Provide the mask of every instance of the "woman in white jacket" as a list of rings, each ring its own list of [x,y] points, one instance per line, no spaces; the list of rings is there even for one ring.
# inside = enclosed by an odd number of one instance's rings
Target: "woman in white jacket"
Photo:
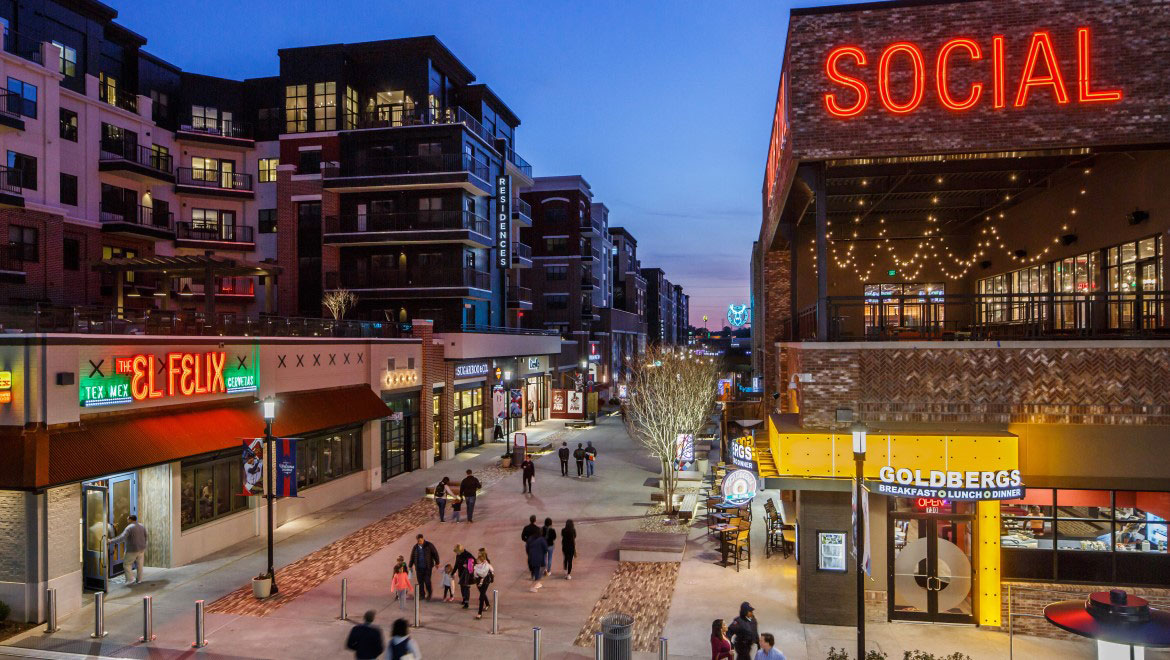
[[[487,596],[488,590],[494,579],[494,570],[485,549],[480,547],[478,553],[473,571],[473,579],[478,588],[479,594],[479,605],[478,612],[475,618],[481,620],[484,609],[490,609],[490,604]]]

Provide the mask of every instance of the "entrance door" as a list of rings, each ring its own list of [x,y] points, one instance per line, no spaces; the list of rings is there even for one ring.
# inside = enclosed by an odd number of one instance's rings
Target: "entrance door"
[[[972,521],[970,516],[917,515],[892,512],[889,517],[890,561],[889,571],[890,619],[974,624],[972,554]]]
[[[120,542],[111,546],[107,542],[121,533],[127,525],[129,515],[137,515],[137,483],[136,474],[130,473],[90,482],[83,484],[83,517],[86,526],[85,541],[83,552],[83,570],[84,588],[105,591],[109,580],[124,573],[125,542]]]
[[[403,414],[401,420],[388,419],[384,421],[383,456],[383,481],[398,475],[412,470],[416,467],[413,460],[415,451],[413,439],[413,416]]]

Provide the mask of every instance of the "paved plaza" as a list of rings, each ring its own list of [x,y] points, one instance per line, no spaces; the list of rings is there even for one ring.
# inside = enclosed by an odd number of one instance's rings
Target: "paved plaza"
[[[397,617],[413,618],[413,601],[403,608],[390,597],[390,570],[397,555],[406,555],[418,532],[434,542],[444,563],[451,561],[454,544],[487,549],[497,572],[500,635],[491,635],[491,616],[475,621],[475,591],[469,611],[454,603],[422,603],[423,627],[413,633],[426,657],[531,658],[532,627],[542,628],[543,658],[593,658],[593,648],[573,643],[588,640],[587,622],[615,599],[637,617],[656,622],[669,641],[671,658],[709,658],[708,636],[713,618],[733,619],[743,599],[755,605],[763,631],[775,633],[779,646],[791,660],[821,660],[831,646],[852,648],[855,633],[850,627],[804,626],[795,619],[795,560],[754,553],[751,569],[723,568],[702,524],[688,527],[688,546],[669,595],[670,579],[653,581],[670,610],[663,613],[640,580],[618,579],[617,542],[625,531],[638,529],[651,504],[645,480],[656,473],[655,461],[631,443],[618,418],[607,417],[593,429],[574,431],[549,421],[529,430],[530,443],[592,441],[600,450],[595,478],[561,477],[555,454],[539,458],[533,495],[521,494],[519,473],[494,468],[501,446],[489,445],[424,470],[397,477],[379,489],[278,528],[276,556],[283,593],[280,600],[260,604],[240,590],[265,566],[265,544],[262,536],[194,564],[170,570],[150,569],[145,584],[133,587],[114,584],[106,604],[106,639],[90,640],[93,623],[92,605],[61,620],[61,631],[47,636],[40,627],[8,642],[14,646],[51,651],[50,655],[26,655],[26,649],[0,649],[0,656],[70,658],[74,653],[131,658],[346,658],[343,644],[351,622],[338,620],[341,578],[348,580],[348,611],[352,622],[372,608],[384,627]],[[870,644],[897,659],[906,648],[945,653],[961,650],[977,660],[1008,657],[1008,635],[969,627],[881,623],[868,625]],[[552,518],[558,530],[571,517],[578,527],[578,555],[572,581],[564,580],[558,547],[554,574],[537,594],[530,591],[520,532],[530,514]],[[422,501],[424,489],[444,475],[454,478],[468,468],[480,472],[486,488],[476,504],[476,523],[440,523],[430,501]],[[1017,636],[1015,657],[1092,658],[1089,645]],[[208,602],[207,647],[194,651],[194,600]],[[156,641],[141,645],[141,596],[153,595]],[[763,548],[763,525],[755,526],[753,547]]]

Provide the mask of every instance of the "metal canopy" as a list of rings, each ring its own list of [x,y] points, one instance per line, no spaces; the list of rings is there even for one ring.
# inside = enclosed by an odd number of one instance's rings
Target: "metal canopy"
[[[204,275],[210,270],[214,275],[227,276],[251,276],[278,275],[281,271],[281,267],[275,264],[249,262],[237,259],[212,255],[180,255],[176,256],[157,256],[107,259],[94,265],[92,270],[104,272],[156,272],[171,275]]]

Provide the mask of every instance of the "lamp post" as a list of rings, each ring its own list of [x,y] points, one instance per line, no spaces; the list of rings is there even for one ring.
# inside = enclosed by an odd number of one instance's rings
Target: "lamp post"
[[[588,399],[586,395],[588,392],[588,359],[582,359],[579,364],[581,373],[581,390],[586,419],[590,418],[588,410]]]
[[[512,378],[512,372],[507,370],[502,372],[503,378],[502,383],[505,401],[504,411],[506,422],[506,446],[508,449],[508,453],[511,453],[512,441],[512,424],[511,405],[510,382]]]
[[[275,578],[274,561],[274,511],[275,489],[275,440],[272,434],[272,424],[275,418],[276,403],[274,398],[270,396],[264,399],[262,404],[265,423],[265,448],[267,465],[267,524],[268,528],[267,551],[267,572],[271,579],[270,595],[275,595],[279,592]]]
[[[855,487],[855,520],[857,600],[857,641],[858,647],[857,660],[865,660],[864,582],[864,554],[865,532],[863,518],[864,517],[862,491],[863,474],[866,446],[867,428],[861,421],[853,424],[851,428],[856,480]]]

